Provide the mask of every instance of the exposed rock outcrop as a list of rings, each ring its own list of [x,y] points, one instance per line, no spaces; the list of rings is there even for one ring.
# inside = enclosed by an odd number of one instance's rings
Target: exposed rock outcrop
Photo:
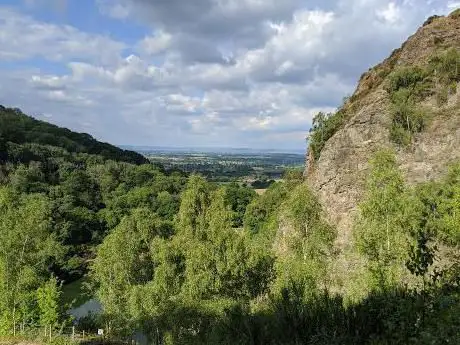
[[[397,159],[407,181],[413,183],[435,179],[445,173],[449,164],[460,159],[460,85],[457,85],[457,93],[450,96],[449,101],[443,107],[438,107],[433,99],[427,99],[424,103],[433,115],[426,129],[415,136],[412,144],[407,147],[399,147],[391,141],[389,131],[391,126],[390,101],[388,93],[384,87],[390,73],[399,66],[425,65],[431,57],[439,51],[452,47],[460,50],[460,17],[459,13],[444,17],[432,17],[399,49],[395,50],[389,58],[363,75],[355,93],[345,105],[349,114],[347,121],[327,142],[317,161],[308,160],[306,172],[308,182],[317,193],[332,223],[338,226],[337,244],[340,249],[350,243],[353,214],[363,196],[369,160],[376,151],[388,147],[393,147],[397,153]]]

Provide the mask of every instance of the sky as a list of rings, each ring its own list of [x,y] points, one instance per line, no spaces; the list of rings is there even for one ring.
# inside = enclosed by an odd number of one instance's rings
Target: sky
[[[98,139],[120,145],[191,147],[245,147],[259,149],[303,149],[306,145],[306,138],[313,116],[320,111],[333,112],[354,90],[361,74],[385,58],[433,14],[447,14],[460,6],[460,1],[440,0],[118,0],[0,0],[0,104],[19,108],[35,117],[76,131],[89,133]]]

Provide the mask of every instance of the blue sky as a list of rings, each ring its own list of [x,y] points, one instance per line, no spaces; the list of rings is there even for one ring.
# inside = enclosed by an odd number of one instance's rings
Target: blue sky
[[[333,111],[347,95],[352,93],[361,74],[390,54],[432,14],[446,14],[460,6],[460,2],[447,0],[310,0],[167,0],[0,0],[0,104],[17,107],[34,116],[82,132],[87,132],[99,139],[121,145],[240,147],[290,149],[303,149],[313,115],[319,111]]]

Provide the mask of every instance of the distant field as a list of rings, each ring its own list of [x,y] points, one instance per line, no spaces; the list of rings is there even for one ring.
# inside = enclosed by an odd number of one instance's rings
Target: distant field
[[[207,177],[209,181],[222,182],[228,182],[232,181],[245,182],[250,184],[256,181],[264,181],[277,180],[281,178],[285,170],[292,168],[303,169],[305,160],[304,154],[296,153],[277,153],[263,152],[259,153],[251,152],[226,153],[198,152],[154,151],[144,151],[143,153],[151,162],[160,164],[167,169],[177,169],[190,173],[199,173]],[[265,189],[266,186],[261,187],[259,183],[254,186],[255,189]]]

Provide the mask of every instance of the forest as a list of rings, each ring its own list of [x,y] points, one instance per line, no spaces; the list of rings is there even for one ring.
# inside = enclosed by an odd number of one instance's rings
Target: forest
[[[335,275],[335,248],[336,230],[328,221],[318,200],[298,170],[286,170],[282,182],[273,183],[264,195],[256,195],[252,189],[237,184],[217,185],[201,176],[166,170],[147,161],[137,154],[99,143],[87,135],[81,135],[32,119],[18,110],[1,107],[0,113],[0,337],[12,336],[21,323],[23,328],[50,327],[57,333],[67,324],[90,332],[102,327],[114,339],[128,339],[136,332],[142,332],[151,344],[296,344],[455,344],[460,338],[460,264],[458,250],[460,242],[460,163],[447,168],[443,180],[411,186],[406,185],[391,149],[377,152],[370,164],[366,196],[360,205],[353,229],[353,245],[347,249],[358,268],[346,278]],[[72,321],[67,312],[70,306],[63,302],[62,290],[69,284],[83,277],[89,281],[88,288],[102,305],[103,313]]]

